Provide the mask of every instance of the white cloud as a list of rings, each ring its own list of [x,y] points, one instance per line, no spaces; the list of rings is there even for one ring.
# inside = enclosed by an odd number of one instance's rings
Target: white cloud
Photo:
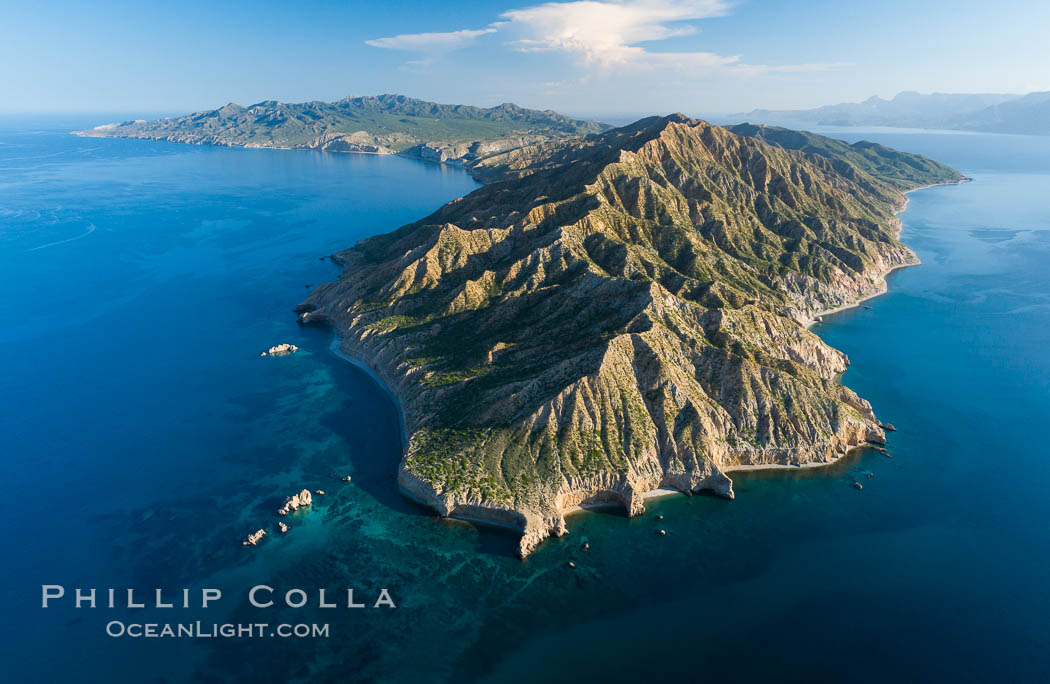
[[[579,55],[588,63],[606,66],[649,63],[667,63],[676,59],[707,65],[714,65],[732,62],[736,58],[724,58],[705,52],[668,54],[652,53],[637,43],[664,40],[696,33],[696,27],[681,22],[721,16],[728,12],[729,4],[723,0],[624,0],[618,1],[579,0],[571,2],[554,2],[505,12],[502,16],[509,32],[521,36],[510,45],[525,51],[552,50]]]
[[[364,41],[372,47],[416,52],[431,56],[463,48],[471,44],[480,36],[496,32],[495,28],[489,28],[473,30],[466,29],[458,31],[410,34],[404,34]]]
[[[418,52],[426,59],[411,64],[429,64],[439,55],[468,46],[479,36],[498,32],[512,49],[524,52],[560,52],[576,57],[584,64],[606,71],[628,68],[643,69],[706,71],[722,70],[749,76],[770,72],[805,72],[824,71],[853,65],[843,63],[766,66],[744,64],[738,55],[725,56],[705,51],[677,52],[654,52],[641,44],[696,34],[698,29],[689,22],[727,15],[731,7],[731,0],[572,0],[567,2],[552,2],[505,11],[497,21],[482,29],[439,33],[407,34],[365,41],[370,46]]]

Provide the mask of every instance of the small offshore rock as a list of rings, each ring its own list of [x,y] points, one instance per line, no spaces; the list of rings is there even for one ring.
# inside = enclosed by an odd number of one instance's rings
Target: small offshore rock
[[[260,357],[266,357],[267,355],[267,351],[266,353],[265,351],[260,353]]]
[[[269,355],[274,356],[284,356],[296,353],[298,351],[298,347],[294,345],[285,343],[271,347],[268,351]],[[263,356],[267,356],[264,352]]]
[[[886,424],[881,424],[880,427],[884,430],[890,432],[896,432],[897,430],[893,424],[889,423],[884,423]]]
[[[661,536],[666,536],[666,532],[664,529],[660,529],[659,531],[658,529],[658,534]]]
[[[588,551],[590,547],[588,542],[584,542],[581,546],[582,551]]]
[[[854,481],[853,483],[853,487],[858,490],[862,490],[863,489],[863,485],[859,482],[858,481]]]
[[[576,564],[572,561],[569,561],[567,565],[568,565],[569,568],[574,569],[576,568]]]
[[[325,495],[325,494],[324,490],[317,489],[315,492],[316,495],[321,495],[321,496]]]
[[[347,475],[341,478],[340,479],[344,482],[350,482],[352,479],[353,478],[349,475]]]
[[[872,472],[869,472],[867,475],[868,478],[874,478],[875,476],[876,475]]]
[[[659,515],[657,515],[656,518],[658,520],[663,520],[664,518],[665,517],[661,514]]]
[[[278,527],[280,532],[282,533],[286,533],[290,529],[288,525],[283,522],[278,522]]]
[[[249,545],[255,546],[267,533],[265,529],[260,529],[255,532],[248,535],[246,539],[242,544],[246,546]]]
[[[312,497],[309,490],[303,489],[299,494],[287,498],[283,506],[278,510],[278,514],[282,516],[294,511],[301,507],[309,507],[312,503]]]

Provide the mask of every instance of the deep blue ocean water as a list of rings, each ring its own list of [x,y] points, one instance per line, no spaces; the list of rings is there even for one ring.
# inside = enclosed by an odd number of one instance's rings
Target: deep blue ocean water
[[[737,500],[674,496],[652,501],[641,519],[590,511],[570,519],[571,536],[549,542],[523,563],[513,557],[513,536],[431,516],[396,494],[395,476],[400,447],[395,406],[367,375],[331,354],[329,333],[297,327],[291,310],[313,286],[338,274],[323,256],[424,215],[477,186],[460,170],[391,157],[195,147],[150,142],[74,138],[67,133],[101,119],[0,119],[0,429],[5,487],[2,662],[6,671],[33,681],[595,681],[638,681],[705,676],[750,681],[1045,681],[1050,675],[1047,648],[1050,462],[1043,446],[1050,404],[1050,138],[848,130],[825,132],[927,154],[965,171],[975,182],[913,192],[902,236],[925,263],[891,275],[889,294],[832,317],[814,329],[854,362],[843,379],[900,429],[889,441],[893,459],[863,451],[828,469],[735,474]],[[225,598],[208,611],[40,608],[40,584],[74,587],[223,588]],[[103,629],[111,619],[145,622],[329,623],[329,639],[113,639]],[[262,583],[278,588],[351,588],[368,603],[386,586],[398,609],[317,609],[252,609],[243,598],[249,586]],[[276,534],[274,508],[303,486],[326,491],[309,513],[292,515],[289,535]],[[292,358],[259,358],[259,352],[282,341],[302,347]],[[241,547],[243,535],[265,525],[273,532],[258,548]],[[668,536],[654,536],[658,512]]]

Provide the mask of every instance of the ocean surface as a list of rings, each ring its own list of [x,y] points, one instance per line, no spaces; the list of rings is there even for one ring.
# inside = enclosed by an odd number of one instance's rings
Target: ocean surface
[[[365,373],[332,354],[330,333],[297,327],[292,309],[312,287],[339,274],[324,256],[423,216],[477,186],[460,170],[393,157],[197,147],[154,142],[75,138],[67,133],[107,118],[0,118],[0,423],[5,539],[0,590],[4,680],[141,682],[224,681],[554,682],[730,679],[737,681],[1047,681],[1050,598],[1050,460],[1043,442],[1050,422],[1050,138],[826,128],[849,141],[864,138],[933,157],[963,170],[974,182],[914,192],[905,215],[903,239],[925,263],[890,275],[890,293],[826,319],[814,330],[853,360],[844,380],[900,430],[890,436],[891,459],[864,449],[826,469],[735,474],[736,501],[674,495],[649,502],[650,515],[630,520],[615,512],[585,512],[570,518],[570,536],[548,542],[524,562],[514,558],[514,535],[436,518],[398,495],[395,480],[400,448],[396,407]],[[328,638],[111,638],[105,632],[111,622],[328,624]],[[180,589],[221,588],[224,598],[207,609],[103,608],[107,587],[181,599]],[[252,608],[245,595],[256,584],[310,592],[304,608]],[[276,533],[276,506],[303,487],[325,490],[310,511],[289,516],[290,533]],[[74,608],[68,598],[41,608],[42,584],[98,589],[98,608]],[[386,587],[398,608],[319,608],[316,591],[371,605]],[[291,358],[259,357],[261,350],[286,341],[302,348]],[[240,539],[261,526],[272,532],[258,547],[243,547]]]

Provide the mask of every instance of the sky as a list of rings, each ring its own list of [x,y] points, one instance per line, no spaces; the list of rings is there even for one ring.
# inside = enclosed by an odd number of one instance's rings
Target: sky
[[[71,2],[0,0],[0,112],[111,112],[175,114],[216,108],[228,102],[336,100],[351,94],[397,93],[439,102],[492,106],[504,102],[589,116],[681,111],[693,115],[747,111],[753,108],[803,108],[904,92],[1026,92],[1050,89],[1050,3],[1045,0],[808,0],[581,0],[554,2],[461,0],[456,2],[197,1]]]

